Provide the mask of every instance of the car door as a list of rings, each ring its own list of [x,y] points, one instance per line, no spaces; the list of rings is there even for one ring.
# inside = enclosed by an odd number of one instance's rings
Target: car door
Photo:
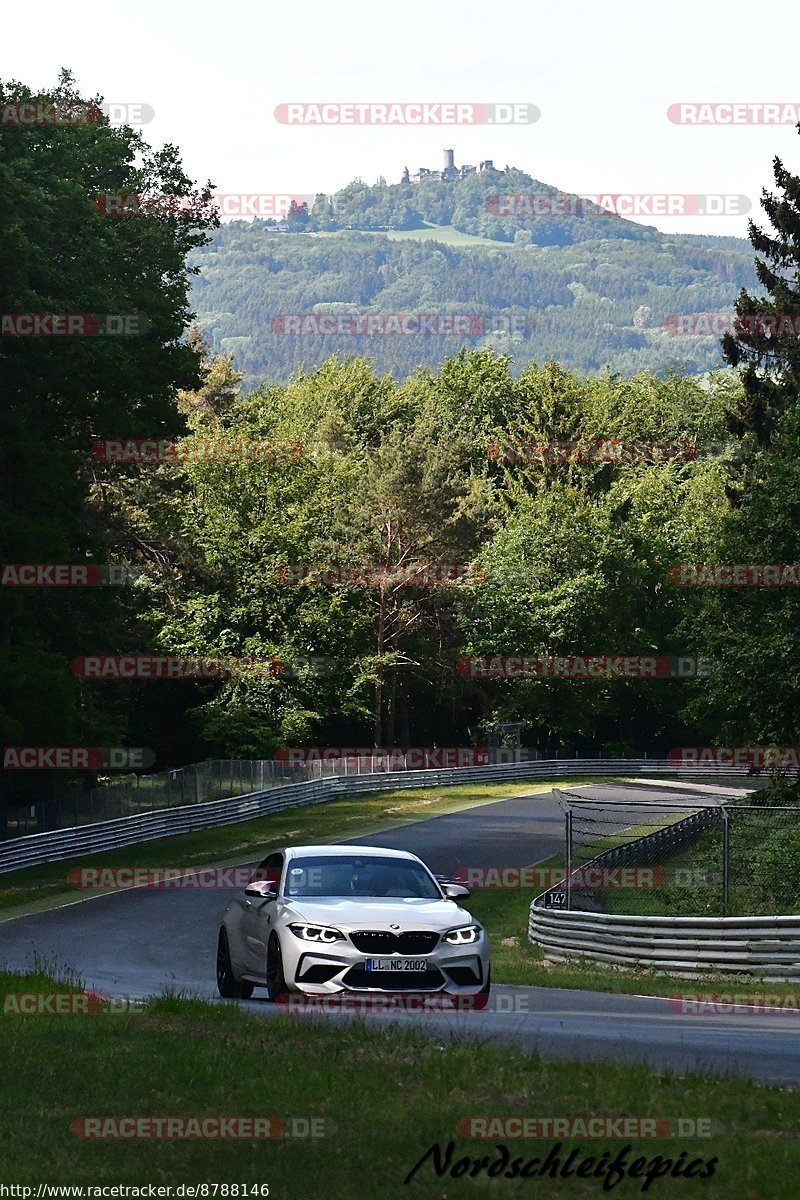
[[[266,967],[266,957],[267,945],[275,913],[276,903],[274,899],[264,899],[244,895],[241,923],[242,935],[242,942],[247,970],[263,977]],[[268,856],[255,872],[254,881],[266,880],[273,891],[278,892],[283,872],[284,856],[280,853],[273,853]]]

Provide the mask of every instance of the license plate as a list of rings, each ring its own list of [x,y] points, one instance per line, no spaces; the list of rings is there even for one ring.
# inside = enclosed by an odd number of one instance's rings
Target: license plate
[[[366,960],[365,967],[366,971],[393,972],[424,972],[428,965],[425,959],[393,958],[370,958]]]

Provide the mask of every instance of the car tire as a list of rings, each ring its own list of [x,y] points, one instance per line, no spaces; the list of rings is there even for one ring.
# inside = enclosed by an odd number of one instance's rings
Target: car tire
[[[225,999],[248,999],[252,996],[254,984],[244,981],[236,980],[233,971],[227,934],[224,928],[220,930],[218,941],[216,974],[219,994]]]
[[[274,1002],[288,991],[284,974],[281,946],[278,936],[273,932],[268,942],[266,973],[267,992],[270,1000]]]

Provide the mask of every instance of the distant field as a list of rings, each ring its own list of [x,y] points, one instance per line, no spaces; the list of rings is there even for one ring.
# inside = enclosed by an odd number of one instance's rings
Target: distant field
[[[384,237],[395,241],[417,240],[425,242],[439,242],[460,247],[471,246],[489,247],[496,249],[513,249],[512,243],[505,243],[468,234],[457,230],[451,226],[442,226],[427,224],[424,228],[412,230],[384,231],[377,232],[344,230],[327,233],[316,234],[315,236],[332,237],[341,236],[352,232],[367,233],[375,237]]]

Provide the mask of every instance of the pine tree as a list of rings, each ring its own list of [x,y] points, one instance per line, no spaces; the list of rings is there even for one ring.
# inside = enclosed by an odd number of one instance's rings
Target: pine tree
[[[778,420],[796,401],[800,376],[800,194],[800,177],[790,174],[777,156],[773,163],[775,181],[782,196],[763,191],[761,202],[774,232],[766,232],[750,221],[749,238],[758,256],[755,261],[757,277],[769,295],[757,299],[743,288],[735,305],[734,333],[725,333],[722,339],[723,358],[732,367],[742,367],[743,397],[738,406],[728,414],[728,428],[740,438],[752,435],[757,447],[768,446]]]

